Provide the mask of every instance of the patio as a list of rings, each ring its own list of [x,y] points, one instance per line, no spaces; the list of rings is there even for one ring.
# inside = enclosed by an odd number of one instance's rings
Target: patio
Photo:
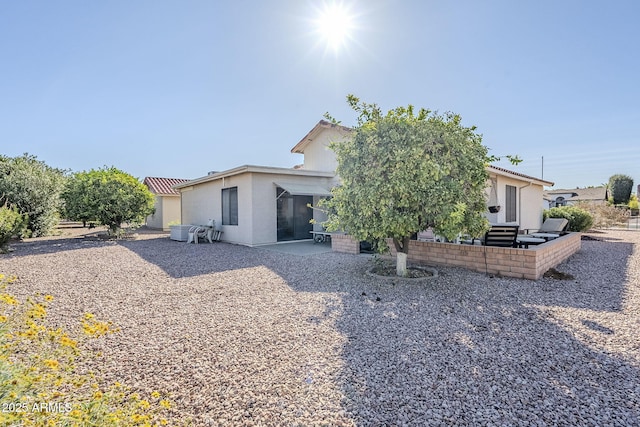
[[[0,256],[0,271],[20,276],[15,292],[24,295],[36,292],[54,295],[48,318],[51,323],[70,329],[86,311],[121,326],[121,332],[95,342],[93,347],[104,352],[96,368],[105,382],[121,381],[139,390],[170,391],[174,410],[171,425],[190,418],[194,425],[526,425],[640,425],[640,356],[637,345],[637,329],[640,318],[640,233],[612,231],[593,235],[598,240],[582,241],[582,249],[556,268],[576,277],[566,281],[542,278],[536,282],[505,277],[495,277],[455,267],[439,267],[439,278],[421,283],[377,281],[365,273],[370,265],[366,258],[333,252],[304,256],[220,243],[193,246],[171,240],[164,235],[140,235],[138,240],[117,242],[78,238],[33,240],[15,245],[12,254]]]
[[[321,243],[316,243],[313,241],[306,240],[302,241],[297,241],[266,245],[257,246],[254,248],[260,249],[282,253],[302,256],[311,255],[315,255],[332,251],[331,245],[327,242]]]

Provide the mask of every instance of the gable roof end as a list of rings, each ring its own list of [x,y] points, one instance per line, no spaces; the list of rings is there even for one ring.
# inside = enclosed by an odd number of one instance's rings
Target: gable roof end
[[[189,181],[188,179],[169,178],[151,177],[146,177],[143,182],[149,189],[153,193],[157,195],[179,195],[179,192],[173,189],[172,186],[183,183]]]
[[[351,128],[336,124],[330,122],[325,120],[320,120],[307,134],[291,149],[291,153],[304,154],[304,150],[308,144],[314,140],[321,132],[324,129],[336,129],[341,132],[346,134],[350,133],[354,130]]]

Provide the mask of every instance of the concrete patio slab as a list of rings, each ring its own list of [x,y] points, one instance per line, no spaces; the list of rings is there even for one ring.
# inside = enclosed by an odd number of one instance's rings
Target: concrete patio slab
[[[260,246],[256,246],[255,248],[289,254],[305,256],[308,255],[314,255],[323,253],[332,252],[331,243],[316,243],[312,240],[306,240],[304,241],[284,242],[280,243]]]

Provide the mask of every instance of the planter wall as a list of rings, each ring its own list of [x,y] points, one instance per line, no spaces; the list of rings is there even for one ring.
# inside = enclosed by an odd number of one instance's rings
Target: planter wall
[[[353,254],[360,254],[360,242],[349,235],[343,234],[332,234],[331,239],[332,250],[336,252],[348,253]]]
[[[556,266],[579,250],[581,246],[581,233],[570,233],[558,238],[537,246],[532,246],[528,249],[493,247],[446,243],[411,241],[408,259],[413,262],[431,265],[444,265],[461,267],[484,273],[504,276],[537,280],[548,270]],[[395,255],[395,250],[392,246],[392,254]]]
[[[408,261],[420,264],[431,265],[457,266],[484,273],[535,280],[539,279],[549,269],[556,266],[579,250],[581,246],[581,233],[570,233],[538,246],[532,246],[528,249],[523,249],[492,247],[447,243],[416,241],[411,240],[408,257]],[[333,251],[355,253],[355,241],[348,236],[343,236],[331,242],[340,243],[332,245]],[[395,247],[390,243],[392,255],[395,256]]]

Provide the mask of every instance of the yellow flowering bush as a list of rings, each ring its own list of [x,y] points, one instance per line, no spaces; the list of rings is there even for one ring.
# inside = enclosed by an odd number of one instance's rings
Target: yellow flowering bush
[[[7,288],[16,279],[0,273],[0,426],[65,426],[69,427],[90,426],[159,426],[168,424],[167,417],[171,403],[156,390],[145,399],[118,382],[110,386],[101,384],[92,372],[87,373],[76,371],[76,364],[91,357],[81,346],[84,341],[118,331],[111,322],[98,321],[92,313],[86,313],[80,321],[83,334],[76,338],[59,328],[55,329],[46,324],[47,304],[55,299],[50,295],[36,295],[23,301],[7,292]]]

